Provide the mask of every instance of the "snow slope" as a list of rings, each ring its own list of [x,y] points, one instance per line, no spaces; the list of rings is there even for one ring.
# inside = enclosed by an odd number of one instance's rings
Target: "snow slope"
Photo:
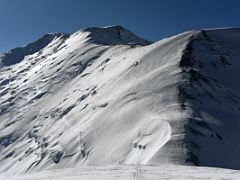
[[[238,79],[240,54],[240,29],[195,30],[187,32],[153,43],[138,37],[125,28],[118,26],[113,26],[102,28],[88,28],[69,35],[63,33],[51,34],[46,43],[34,42],[34,49],[31,45],[21,48],[21,52],[13,50],[1,56],[0,85],[0,171],[25,172],[89,165],[97,166],[122,164],[127,165],[137,164],[152,165],[169,164],[198,165],[239,169],[240,143],[237,139],[239,126],[240,104]]]

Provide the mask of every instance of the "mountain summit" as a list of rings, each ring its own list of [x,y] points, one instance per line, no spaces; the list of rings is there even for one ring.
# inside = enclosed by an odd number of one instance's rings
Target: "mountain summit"
[[[138,37],[125,28],[118,26],[101,28],[88,28],[69,35],[64,33],[48,34],[39,40],[24,47],[9,51],[1,56],[0,83],[0,171],[22,172],[88,165],[132,164],[156,165],[168,164],[199,165],[239,169],[240,143],[237,139],[239,135],[240,117],[239,71],[240,65],[240,30],[236,28],[201,30],[190,31],[153,43]]]
[[[91,42],[100,44],[111,45],[127,44],[144,45],[148,45],[152,43],[137,36],[125,28],[121,26],[106,26],[108,27],[98,28],[100,27],[87,28],[81,31],[83,32],[87,32],[89,33],[88,36],[89,37]]]

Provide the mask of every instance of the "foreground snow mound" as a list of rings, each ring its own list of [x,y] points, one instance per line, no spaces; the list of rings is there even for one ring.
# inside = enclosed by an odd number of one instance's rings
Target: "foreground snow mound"
[[[0,179],[17,180],[77,180],[81,179],[86,180],[134,180],[138,179],[145,180],[157,180],[161,179],[176,180],[190,180],[194,179],[207,180],[217,180],[222,179],[235,180],[239,180],[240,176],[240,171],[234,170],[215,168],[183,166],[143,166],[137,165],[139,166],[116,166],[94,167],[84,167],[71,169],[57,170],[50,170],[36,173],[24,174],[21,175],[17,174],[10,174],[8,173],[0,174]]]
[[[113,26],[104,28],[88,28],[77,32],[69,36],[65,35],[56,36],[43,46],[38,51],[18,56],[16,61],[7,58],[6,54],[1,57],[11,64],[2,63],[0,74],[0,170],[21,172],[89,165],[130,164],[183,164],[200,165],[233,168],[240,169],[240,163],[237,158],[240,154],[240,142],[236,140],[238,134],[240,110],[239,85],[238,85],[240,50],[240,29],[230,29],[189,31],[160,41],[153,44],[138,37],[122,27]]]

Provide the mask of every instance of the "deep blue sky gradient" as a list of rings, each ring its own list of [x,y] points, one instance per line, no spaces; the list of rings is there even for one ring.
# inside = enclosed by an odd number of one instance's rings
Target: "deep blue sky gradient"
[[[194,29],[224,27],[240,27],[240,0],[0,0],[0,53],[4,52],[14,47],[22,46],[39,38],[44,34],[50,32],[73,32],[83,28],[95,26],[120,25],[124,26],[141,37],[154,41],[188,30]]]

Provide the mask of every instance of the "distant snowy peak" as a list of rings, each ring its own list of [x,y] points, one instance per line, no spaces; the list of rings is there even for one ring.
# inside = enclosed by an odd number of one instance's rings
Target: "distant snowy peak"
[[[36,41],[27,45],[24,47],[20,47],[13,49],[8,52],[1,55],[0,56],[0,67],[3,66],[7,66],[12,65],[18,63],[22,60],[23,60],[25,56],[33,54],[39,51],[44,48],[55,39],[58,38],[64,39],[68,37],[69,35],[65,33],[49,33],[47,34],[46,34]]]
[[[66,33],[49,33],[41,37],[41,38],[34,42],[29,44],[24,47],[20,47],[13,49],[8,52],[1,55],[0,56],[0,67],[13,65],[20,62],[20,61],[24,59],[25,56],[33,54],[43,49],[55,39],[58,38],[65,40],[70,36],[70,40],[74,36],[78,34],[80,34],[81,39],[79,40],[83,42],[88,42],[93,44],[108,45],[129,45],[134,46],[138,45],[145,46],[151,44],[151,42],[137,36],[130,31],[125,28],[121,26],[109,26],[107,27],[101,27],[103,28],[96,27],[88,28],[84,29],[72,34],[72,36]]]
[[[151,42],[137,36],[127,29],[121,26],[106,26],[108,27],[103,27],[101,28],[97,27],[87,28],[81,31],[84,32],[89,33],[88,36],[90,42],[99,44],[108,45],[128,44],[133,45],[147,45],[151,44]]]

